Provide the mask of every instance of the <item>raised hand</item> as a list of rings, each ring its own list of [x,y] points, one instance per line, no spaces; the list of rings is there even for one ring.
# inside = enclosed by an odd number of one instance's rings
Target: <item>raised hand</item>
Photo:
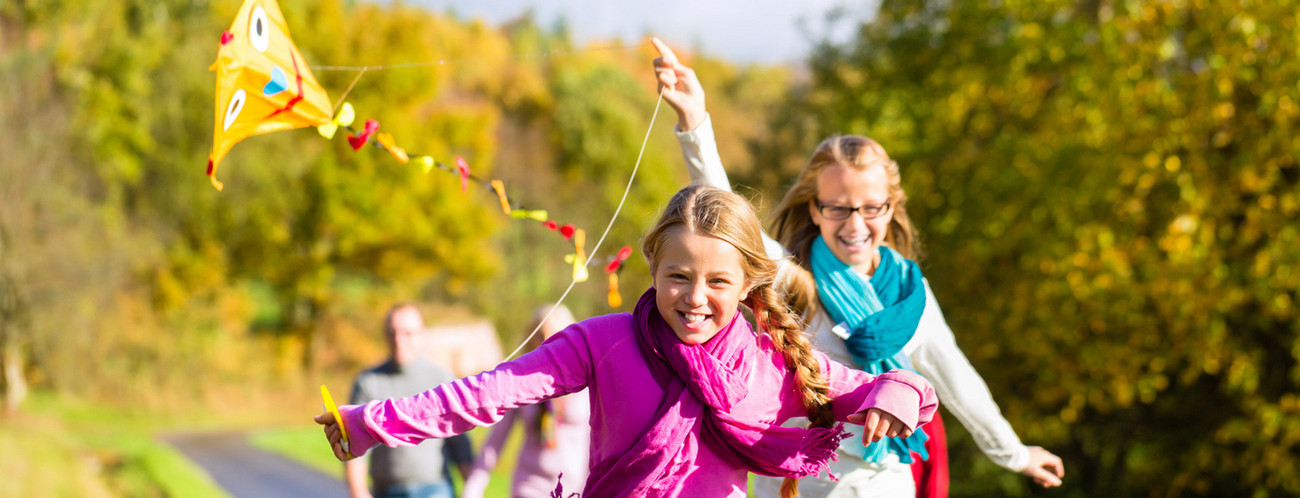
[[[701,124],[707,116],[704,91],[693,70],[679,62],[673,51],[657,37],[650,40],[661,56],[654,60],[655,71],[658,82],[658,89],[663,92],[663,97],[676,112],[679,120],[678,129],[684,131],[693,130]]]

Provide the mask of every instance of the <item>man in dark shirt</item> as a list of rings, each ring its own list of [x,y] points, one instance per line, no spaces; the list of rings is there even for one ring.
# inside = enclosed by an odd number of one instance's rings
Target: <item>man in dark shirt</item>
[[[366,486],[367,472],[373,482],[373,498],[453,498],[453,490],[446,462],[455,462],[462,475],[466,475],[473,461],[468,437],[461,435],[443,440],[431,439],[412,447],[391,448],[381,445],[371,450],[369,458],[358,458],[345,463],[348,488],[353,498],[366,498],[372,496]],[[424,358],[423,339],[426,330],[421,313],[412,304],[401,304],[391,308],[386,317],[384,326],[389,355],[386,361],[359,374],[354,384],[350,404],[360,404],[373,400],[414,395],[454,379],[451,373],[434,365]]]

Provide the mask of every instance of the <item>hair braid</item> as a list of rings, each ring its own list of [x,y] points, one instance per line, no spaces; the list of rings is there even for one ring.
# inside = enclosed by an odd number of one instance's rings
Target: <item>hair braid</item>
[[[752,204],[736,194],[713,187],[698,184],[682,188],[666,205],[657,223],[647,233],[642,242],[642,251],[653,272],[657,271],[661,250],[667,238],[682,229],[721,239],[739,250],[746,283],[752,287],[744,303],[753,311],[759,330],[767,334],[780,351],[802,397],[801,401],[814,427],[830,428],[835,422],[830,408],[829,387],[797,316],[789,311],[785,297],[773,288],[779,272],[778,263],[767,256],[758,219]],[[787,498],[798,496],[797,479],[788,479],[782,486],[782,497]],[[811,275],[804,280],[811,289]]]
[[[821,371],[821,366],[813,352],[811,344],[802,331],[796,316],[787,309],[771,285],[764,285],[751,290],[750,305],[754,312],[755,320],[761,329],[770,336],[782,354],[802,396],[802,402],[812,427],[830,428],[834,423],[828,392],[828,384]],[[786,498],[798,496],[798,479],[786,478],[781,487],[781,497]]]

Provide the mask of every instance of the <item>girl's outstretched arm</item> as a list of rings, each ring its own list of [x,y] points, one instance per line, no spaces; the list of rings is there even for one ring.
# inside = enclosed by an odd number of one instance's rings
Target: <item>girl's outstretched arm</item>
[[[859,412],[848,416],[848,422],[863,425],[864,429],[862,444],[865,446],[871,443],[879,441],[886,437],[909,437],[914,431],[896,417],[878,408],[873,407],[864,412]]]
[[[514,360],[503,363],[493,370],[440,385],[415,396],[374,401],[361,405],[339,406],[339,412],[350,439],[349,449],[354,456],[361,456],[370,448],[381,443],[391,447],[414,445],[425,439],[447,437],[465,432],[475,427],[489,426],[501,420],[508,411],[517,407],[580,391],[588,386],[591,376],[591,350],[587,342],[587,331],[580,322],[556,334],[537,349]],[[340,460],[345,460],[337,421],[329,413],[316,417],[316,422],[323,425],[325,433]]]
[[[1023,444],[1010,424],[1002,414],[985,382],[956,343],[954,334],[945,319],[928,281],[925,281],[926,304],[917,333],[918,341],[915,349],[908,353],[916,369],[932,383],[949,411],[966,429],[986,456],[1000,466],[1029,476],[1043,486],[1059,486],[1064,473],[1062,459],[1042,448]]]
[[[817,352],[829,389],[828,393],[832,400],[832,409],[836,419],[866,425],[868,430],[864,435],[864,441],[869,443],[892,432],[896,434],[909,433],[919,426],[931,420],[938,407],[938,399],[933,387],[920,375],[902,370],[892,370],[875,376],[843,365]],[[874,411],[882,412],[872,417]]]

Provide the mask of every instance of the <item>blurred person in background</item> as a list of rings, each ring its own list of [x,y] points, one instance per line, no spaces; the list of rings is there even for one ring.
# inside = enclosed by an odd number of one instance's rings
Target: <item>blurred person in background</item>
[[[559,477],[565,489],[581,489],[587,478],[590,440],[591,438],[589,393],[585,389],[576,393],[511,410],[493,426],[465,483],[463,498],[482,498],[490,479],[490,473],[498,465],[502,450],[516,422],[524,428],[523,439],[514,472],[510,495],[514,498],[539,497],[547,496],[555,487],[555,482]],[[539,331],[529,341],[527,349],[532,350],[556,333],[575,322],[572,313],[564,306],[545,305],[536,309],[527,331],[532,332],[545,317]]]
[[[777,284],[808,323],[807,333],[815,347],[842,364],[874,374],[896,368],[918,372],[933,384],[942,404],[968,429],[985,455],[1002,467],[1028,475],[1044,487],[1059,486],[1065,470],[1060,458],[1041,447],[1024,445],[996,405],[986,385],[956,343],[928,283],[913,260],[920,254],[918,240],[906,210],[899,168],[880,144],[865,136],[835,135],[821,142],[780,204],[772,226],[776,239],[763,234],[769,257],[783,262]],[[904,437],[864,446],[857,438],[844,439],[830,467],[838,482],[820,477],[805,478],[801,490],[807,497],[943,497],[948,491],[946,439],[937,413],[933,422]],[[682,64],[662,41],[652,40],[662,56],[653,62],[663,97],[677,113],[679,122],[675,130],[693,182],[730,190],[706,108],[703,88],[693,70]],[[759,497],[777,496],[782,480],[758,476],[753,491]]]
[[[462,476],[467,475],[473,460],[471,444],[465,434],[450,438],[430,440],[416,446],[397,448],[381,447],[376,449],[369,458],[358,458],[345,462],[346,483],[352,498],[452,498],[455,494],[448,464],[454,463]],[[424,350],[426,330],[421,312],[413,304],[403,303],[391,308],[385,317],[384,330],[389,356],[385,361],[360,373],[355,380],[350,400],[350,404],[361,404],[372,400],[414,395],[428,388],[455,379],[450,372],[428,361]],[[367,488],[367,474],[372,481],[372,488]]]

